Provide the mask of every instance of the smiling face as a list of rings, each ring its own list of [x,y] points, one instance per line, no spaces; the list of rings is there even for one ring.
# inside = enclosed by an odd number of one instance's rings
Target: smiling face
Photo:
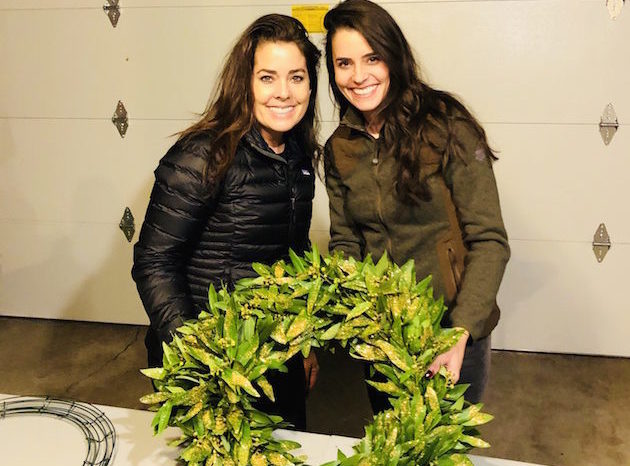
[[[306,59],[295,43],[289,42],[263,42],[257,46],[254,57],[254,65],[252,77],[253,107],[253,112],[262,136],[272,149],[280,148],[284,140],[284,134],[298,124],[307,111],[311,91],[307,69]]]
[[[387,94],[390,83],[389,68],[381,58],[372,49],[362,34],[353,29],[341,28],[335,32],[332,38],[332,51],[335,83],[347,101],[363,114],[364,118],[369,122],[374,115],[374,111],[381,103]]]

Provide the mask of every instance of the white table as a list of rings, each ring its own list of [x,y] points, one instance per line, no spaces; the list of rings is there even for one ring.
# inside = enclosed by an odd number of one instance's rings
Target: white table
[[[32,466],[36,465],[57,466],[82,466],[87,451],[85,439],[79,429],[71,423],[45,416],[14,416],[0,420],[0,464],[15,466]],[[179,429],[169,428],[159,436],[153,437],[150,425],[153,416],[153,412],[95,405],[104,412],[114,425],[117,433],[116,448],[110,466],[175,466],[178,450],[167,446],[167,440],[179,437]],[[308,455],[308,464],[317,465],[334,460],[338,448],[347,454],[352,454],[352,446],[359,440],[352,438],[283,430],[276,431],[279,438],[294,440],[301,444],[302,448],[294,453]],[[538,466],[528,463],[469,455],[475,466]],[[11,396],[0,394],[0,401]]]

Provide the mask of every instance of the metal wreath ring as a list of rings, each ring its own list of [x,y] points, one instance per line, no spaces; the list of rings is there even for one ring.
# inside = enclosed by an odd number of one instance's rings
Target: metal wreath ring
[[[116,441],[116,434],[114,426],[110,419],[101,411],[92,404],[70,400],[57,399],[50,397],[22,397],[18,396],[0,400],[0,420],[6,417],[25,415],[40,415],[53,417],[69,421],[78,427],[84,435],[88,446],[87,454],[82,466],[108,466],[114,453]]]

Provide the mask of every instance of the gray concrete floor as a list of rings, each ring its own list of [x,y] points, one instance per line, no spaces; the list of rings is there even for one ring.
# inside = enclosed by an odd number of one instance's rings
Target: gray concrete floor
[[[474,451],[478,454],[554,466],[571,465],[617,466],[630,464],[630,359],[493,351],[491,380],[487,391],[485,411],[495,415],[495,420],[482,428],[483,437],[493,445],[489,450]],[[0,393],[27,395],[48,395],[129,408],[143,408],[137,398],[151,391],[150,382],[137,371],[145,366],[144,327],[136,326],[0,317]],[[308,402],[308,431],[360,437],[371,413],[362,379],[362,367],[342,352],[319,354],[321,371],[319,383],[310,395]]]

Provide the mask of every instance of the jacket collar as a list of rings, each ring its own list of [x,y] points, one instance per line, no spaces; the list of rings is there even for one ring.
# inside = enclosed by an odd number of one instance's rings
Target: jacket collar
[[[352,106],[348,105],[347,109],[341,119],[340,124],[364,133],[369,134],[366,128],[365,121],[361,113]]]
[[[285,150],[283,155],[277,154],[271,149],[262,136],[259,130],[254,126],[245,134],[244,139],[246,143],[260,154],[275,160],[285,163],[287,163],[287,158],[291,156],[291,154],[296,153],[296,143],[295,139],[290,132],[285,135]]]

